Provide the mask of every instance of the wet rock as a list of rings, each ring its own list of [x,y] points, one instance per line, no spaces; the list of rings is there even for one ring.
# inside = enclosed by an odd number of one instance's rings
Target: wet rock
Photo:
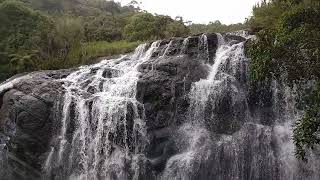
[[[231,34],[227,34],[223,36],[226,38],[227,42],[232,42],[232,44],[243,42],[247,40],[247,39],[241,36]]]
[[[0,132],[4,134],[9,140],[6,142],[10,156],[8,156],[9,176],[14,176],[11,178],[39,179],[43,161],[46,158],[44,153],[48,151],[48,146],[51,140],[54,123],[56,123],[54,118],[55,106],[60,97],[60,93],[63,92],[62,83],[58,80],[65,77],[73,71],[61,70],[63,71],[45,71],[32,73],[9,89],[2,93],[1,99],[0,120]]]
[[[147,124],[147,127],[151,130],[168,126],[177,121],[181,121],[181,120],[176,113],[177,109],[186,108],[179,106],[178,102],[181,102],[187,95],[191,87],[192,82],[198,81],[202,78],[208,77],[208,66],[197,60],[190,58],[187,56],[179,56],[181,57],[167,58],[160,58],[156,60],[156,63],[152,64],[154,66],[153,70],[146,69],[149,64],[143,64],[139,69],[142,74],[137,85],[137,100],[145,104]]]
[[[72,98],[67,113],[66,146],[62,155],[65,161],[58,162],[54,161],[50,174],[52,179],[65,179],[73,172],[82,171],[85,165],[81,163],[84,157],[97,147],[98,151],[97,170],[100,174],[98,178],[103,179],[106,170],[100,164],[111,162],[108,176],[119,179],[119,174],[131,178],[134,170],[138,171],[139,179],[156,179],[168,169],[174,178],[184,173],[191,179],[280,179],[279,146],[275,140],[274,130],[275,120],[273,91],[269,83],[252,87],[248,81],[248,63],[242,56],[238,59],[232,56],[240,56],[234,53],[222,63],[212,85],[207,89],[209,92],[206,103],[202,106],[203,114],[194,117],[196,122],[201,121],[199,127],[191,123],[189,118],[193,113],[189,94],[194,82],[207,78],[212,67],[220,38],[224,38],[230,47],[237,48],[238,43],[246,41],[245,38],[232,34],[208,34],[191,36],[187,38],[173,38],[159,42],[158,47],[149,60],[143,60],[138,68],[140,79],[136,82],[136,72],[127,75],[133,75],[133,87],[137,87],[130,95],[116,94],[123,88],[128,88],[126,83],[131,83],[120,78],[125,73],[118,69],[93,67],[81,77],[76,87],[70,86]],[[15,177],[22,178],[37,179],[41,178],[41,169],[51,147],[55,148],[54,160],[61,138],[58,133],[61,128],[61,113],[63,102],[59,102],[64,92],[63,84],[71,83],[59,80],[70,74],[72,70],[33,72],[29,77],[0,93],[0,131],[0,158],[4,158],[4,148],[1,144],[5,144],[8,149],[8,165]],[[90,145],[92,140],[96,140],[96,130],[102,126],[98,142],[94,146],[82,146],[83,141]],[[110,86],[112,98],[104,100],[106,82],[117,86]],[[113,102],[113,98],[120,102],[105,114],[101,112],[109,108],[108,104]],[[91,155],[86,162],[90,170],[92,161],[96,155]],[[81,115],[81,109],[85,111],[82,125],[77,121]],[[78,136],[79,130],[84,130],[85,140]],[[121,68],[121,62],[130,60],[129,56],[117,62]],[[189,127],[183,128],[188,120]],[[98,120],[104,125],[98,127]],[[100,110],[101,102],[105,103]],[[94,148],[87,151],[87,147]],[[135,93],[136,99],[131,95]],[[79,147],[84,153],[79,152]]]
[[[140,65],[139,70],[142,73],[137,84],[137,100],[144,104],[145,109],[146,123],[148,132],[154,135],[151,139],[149,146],[147,148],[147,152],[153,170],[159,173],[165,168],[167,160],[178,151],[174,143],[168,135],[171,133],[166,130],[179,125],[185,122],[189,105],[188,94],[191,88],[191,84],[207,77],[209,72],[208,61],[213,60],[218,41],[216,34],[207,35],[208,40],[209,52],[201,45],[199,36],[189,37],[184,47],[182,39],[176,39],[169,42],[161,42],[160,47],[154,58]],[[165,52],[165,56],[158,55]]]

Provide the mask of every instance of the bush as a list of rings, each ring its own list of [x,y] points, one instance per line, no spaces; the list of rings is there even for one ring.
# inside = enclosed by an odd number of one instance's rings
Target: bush
[[[252,60],[250,69],[251,71],[251,78],[253,83],[275,79],[280,80],[284,77],[290,85],[303,80],[314,80],[318,81],[318,86],[316,90],[305,98],[307,100],[303,109],[305,112],[304,116],[295,124],[293,137],[296,147],[296,156],[301,159],[305,160],[306,150],[314,148],[316,144],[320,144],[320,140],[319,136],[320,130],[320,76],[320,8],[320,2],[311,0],[307,1],[298,0],[296,1],[288,0],[274,0],[269,3],[265,3],[255,8],[253,18],[249,21],[252,28],[260,30],[257,34],[257,41],[251,42],[247,47],[247,51]],[[268,13],[272,15],[273,11],[278,16],[266,16]]]
[[[263,80],[273,78],[279,78],[280,75],[285,75],[288,81],[292,83],[300,80],[320,78],[320,62],[319,58],[320,46],[320,28],[318,20],[320,15],[320,11],[312,8],[297,7],[286,13],[284,13],[277,23],[277,28],[273,30],[263,30],[257,33],[258,41],[250,43],[248,47],[248,53],[252,60],[251,67],[251,76],[253,80]]]
[[[101,15],[97,17],[91,17],[87,19],[84,28],[85,33],[86,41],[109,41],[109,42],[113,41],[117,41],[122,39],[122,31],[125,25],[125,20],[123,19],[124,18],[107,15]]]
[[[95,42],[90,42],[81,44],[81,45],[70,50],[65,60],[53,59],[52,59],[48,61],[38,61],[37,64],[39,64],[39,69],[63,69],[68,68],[75,67],[80,65],[89,64],[96,62],[98,57],[102,57],[115,55],[128,53],[133,51],[140,43],[141,42],[132,42],[122,41],[110,42],[102,41],[99,41]]]
[[[184,24],[182,18],[178,21],[174,20],[167,16],[158,16],[160,15],[153,16],[152,14],[148,13],[140,13],[130,18],[127,24],[124,29],[123,33],[125,38],[130,41],[143,41],[160,39],[165,38],[169,38],[175,36],[185,36],[189,34],[189,30]]]
[[[219,33],[232,32],[246,29],[248,28],[246,24],[242,24],[242,23],[226,25],[221,23],[220,21],[214,21],[216,22],[211,22],[207,25],[203,24],[191,24],[189,27],[192,34],[197,34],[205,32],[210,33]]]
[[[306,97],[306,101],[307,101],[305,109],[305,113],[302,119],[298,120],[295,124],[294,129],[294,133],[293,138],[296,148],[296,156],[301,159],[305,161],[307,161],[306,156],[306,150],[315,148],[315,145],[320,144],[319,129],[320,131],[320,84],[318,84],[317,89]]]
[[[125,26],[124,31],[124,37],[130,41],[139,41],[137,40],[143,41],[157,38],[157,33],[156,35],[157,29],[155,22],[155,19],[153,15],[149,13],[140,13],[130,18],[127,25]]]
[[[53,22],[47,17],[39,12],[33,10],[29,8],[22,3],[17,1],[5,1],[0,4],[0,20],[1,24],[0,29],[0,51],[5,52],[14,53],[25,50],[36,49],[40,46],[48,42],[48,37],[53,26]]]

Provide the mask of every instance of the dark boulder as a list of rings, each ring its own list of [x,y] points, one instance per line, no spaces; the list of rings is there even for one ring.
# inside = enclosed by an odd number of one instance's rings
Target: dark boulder
[[[154,62],[148,62],[141,65],[139,70],[142,74],[137,85],[137,100],[145,104],[147,124],[148,129],[151,130],[162,128],[172,125],[176,122],[183,121],[183,117],[178,117],[185,113],[177,113],[177,111],[186,112],[187,108],[186,104],[184,100],[187,96],[193,82],[199,81],[202,78],[206,78],[208,74],[208,66],[201,62],[186,56],[180,56],[178,57],[159,58]],[[153,69],[148,67],[153,66]]]
[[[42,165],[46,157],[45,152],[49,151],[48,150],[52,135],[53,129],[56,126],[55,113],[60,96],[63,91],[62,82],[58,80],[65,77],[73,70],[63,70],[59,71],[49,71],[37,72],[24,76],[11,87],[2,92],[0,97],[1,101],[0,118],[0,131],[3,135],[2,139],[6,139],[6,145],[8,148],[8,154],[9,170],[8,174],[14,179],[39,179],[40,177]]]
[[[167,159],[176,153],[176,148],[170,137],[170,133],[167,128],[175,127],[183,123],[186,119],[188,109],[189,105],[188,94],[191,88],[191,84],[207,77],[209,72],[208,61],[213,60],[217,45],[217,36],[215,35],[207,35],[210,52],[206,51],[204,46],[200,42],[201,36],[189,37],[185,43],[180,39],[176,39],[159,44],[161,53],[157,52],[153,56],[154,58],[139,66],[139,71],[142,73],[137,84],[137,100],[144,104],[145,109],[146,123],[148,132],[151,136],[150,144],[147,149],[147,153],[151,161],[150,163],[155,171],[160,172],[164,169]],[[158,55],[162,53],[162,57]],[[166,46],[163,48],[160,46]]]

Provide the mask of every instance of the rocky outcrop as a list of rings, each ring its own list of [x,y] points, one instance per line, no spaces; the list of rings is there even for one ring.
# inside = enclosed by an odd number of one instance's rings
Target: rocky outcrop
[[[118,59],[103,61],[95,65],[83,67],[71,74],[75,70],[47,71],[31,73],[27,75],[13,78],[0,87],[0,163],[0,174],[3,179],[43,179],[62,180],[70,178],[105,179],[139,179],[143,180],[156,179],[276,179],[289,179],[294,175],[297,179],[319,179],[316,171],[308,171],[305,165],[299,163],[289,151],[293,151],[289,126],[296,116],[294,100],[286,86],[271,82],[252,87],[249,82],[249,59],[244,55],[245,38],[235,33],[228,34],[203,34],[182,38],[173,38],[139,46],[134,53]],[[318,168],[316,160],[313,167]]]
[[[39,179],[40,177],[42,165],[46,157],[46,153],[50,142],[55,121],[55,109],[58,101],[63,90],[62,84],[64,83],[58,80],[67,76],[73,70],[62,70],[60,71],[45,71],[32,73],[22,77],[18,82],[1,93],[0,97],[1,101],[0,118],[0,131],[2,135],[2,141],[6,141],[6,145],[8,149],[7,158],[9,173],[12,179]]]
[[[158,50],[153,53],[152,59],[142,64],[138,69],[142,73],[137,84],[137,100],[144,104],[147,127],[151,137],[151,142],[148,148],[148,156],[154,169],[158,171],[162,171],[168,158],[176,151],[174,144],[169,138],[172,128],[179,126],[186,120],[189,104],[188,96],[192,83],[196,82],[207,77],[210,70],[209,64],[214,63],[215,52],[218,46],[218,36],[215,34],[207,34],[206,36],[202,35],[193,36],[186,39],[180,38],[175,38],[168,41],[162,41],[159,46]]]
[[[210,70],[210,64],[214,64],[215,54],[222,37],[215,34],[202,34],[184,38],[174,38],[161,41],[149,60],[141,64],[137,69],[141,73],[137,84],[136,99],[144,105],[146,125],[150,139],[146,154],[150,160],[150,168],[159,172],[163,170],[166,162],[177,150],[170,137],[170,132],[186,120],[189,104],[188,94],[193,83],[206,78]],[[13,168],[9,174],[16,177],[28,177],[25,179],[34,179],[41,178],[41,171],[52,141],[57,141],[58,137],[54,137],[61,127],[61,108],[60,100],[64,94],[63,84],[67,82],[59,80],[70,74],[74,70],[63,70],[59,71],[46,71],[33,73],[12,79],[22,78],[0,94],[0,128],[3,135],[1,139],[5,142],[8,149],[8,165],[21,168]],[[221,97],[221,103],[215,107],[207,106],[208,118],[211,111],[220,111],[221,121],[216,127],[221,126],[220,131],[227,129],[228,123],[223,120],[230,120],[226,114],[232,115],[229,99],[232,87],[229,94],[225,94]],[[82,96],[88,96],[102,90],[102,86],[89,86],[95,78],[89,78],[96,75],[101,67],[94,67],[86,76],[86,80],[82,81],[81,88],[88,87]],[[122,72],[115,69],[107,68],[102,72],[102,77],[107,79],[120,76]],[[246,40],[242,37],[234,35],[224,35],[224,39],[232,45]],[[127,126],[133,126],[133,112],[133,108],[128,108],[127,121]],[[121,140],[125,132],[120,132],[117,136],[120,147],[125,145]],[[88,101],[89,106],[92,107],[92,102]],[[208,126],[212,120],[208,119]],[[129,127],[128,134],[132,133]]]
[[[188,109],[188,93],[190,90],[192,83],[198,81],[202,78],[205,78],[208,74],[208,67],[200,61],[196,61],[193,59],[186,57],[182,57],[176,58],[169,57],[152,63],[145,64],[140,67],[140,71],[143,73],[140,78],[137,85],[137,99],[144,104],[145,109],[146,121],[148,130],[152,136],[151,144],[149,152],[150,157],[157,159],[154,163],[155,168],[161,170],[164,164],[170,150],[171,142],[167,139],[170,134],[167,130],[182,123],[185,119],[186,113]],[[160,147],[159,144],[163,144]]]
[[[202,35],[191,36],[186,39],[182,38],[174,38],[170,40],[162,41],[156,51],[152,54],[152,58],[148,61],[139,66],[139,72],[142,72],[137,85],[137,100],[143,103],[146,109],[147,125],[150,131],[170,126],[176,123],[181,123],[184,119],[185,112],[187,111],[188,105],[188,101],[187,96],[191,88],[191,84],[207,77],[210,69],[209,64],[213,62],[218,43],[218,38],[216,34],[207,34],[206,36]]]
[[[145,109],[147,120],[147,125],[149,130],[160,129],[164,127],[170,126],[176,122],[173,121],[183,121],[183,117],[178,117],[183,115],[186,111],[188,106],[187,95],[189,91],[192,83],[208,76],[208,67],[200,61],[196,61],[187,57],[178,57],[173,58],[169,57],[155,62],[143,64],[140,68],[142,74],[138,82],[137,89],[137,99],[141,102],[145,104]]]

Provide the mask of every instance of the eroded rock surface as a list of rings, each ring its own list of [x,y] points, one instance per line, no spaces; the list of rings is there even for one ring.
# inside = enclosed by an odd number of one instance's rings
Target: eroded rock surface
[[[259,179],[263,180],[302,179],[316,180],[320,178],[319,172],[320,164],[317,158],[313,158],[312,164],[306,165],[295,159],[293,152],[294,148],[291,138],[291,125],[299,114],[294,101],[300,94],[280,82],[271,81],[260,86],[251,86],[249,82],[249,67],[250,59],[245,56],[244,49],[249,36],[237,33],[227,34],[203,34],[182,38],[173,38],[139,46],[134,53],[116,59],[103,61],[97,64],[72,70],[34,72],[27,75],[13,78],[0,86],[0,163],[0,173],[4,180],[27,179],[50,179],[55,180],[76,179],[139,180],[168,180],[225,179],[236,180]]]
[[[60,96],[63,91],[62,85],[63,83],[58,80],[65,77],[73,71],[71,70],[63,70],[59,71],[35,72],[23,77],[16,83],[1,93],[0,126],[3,141],[6,141],[6,147],[8,150],[7,159],[9,164],[8,166],[8,170],[12,179],[35,179],[40,178],[43,163],[46,158],[46,153],[48,150],[49,144],[53,135],[52,133],[57,119],[54,118],[57,103],[61,97]]]

